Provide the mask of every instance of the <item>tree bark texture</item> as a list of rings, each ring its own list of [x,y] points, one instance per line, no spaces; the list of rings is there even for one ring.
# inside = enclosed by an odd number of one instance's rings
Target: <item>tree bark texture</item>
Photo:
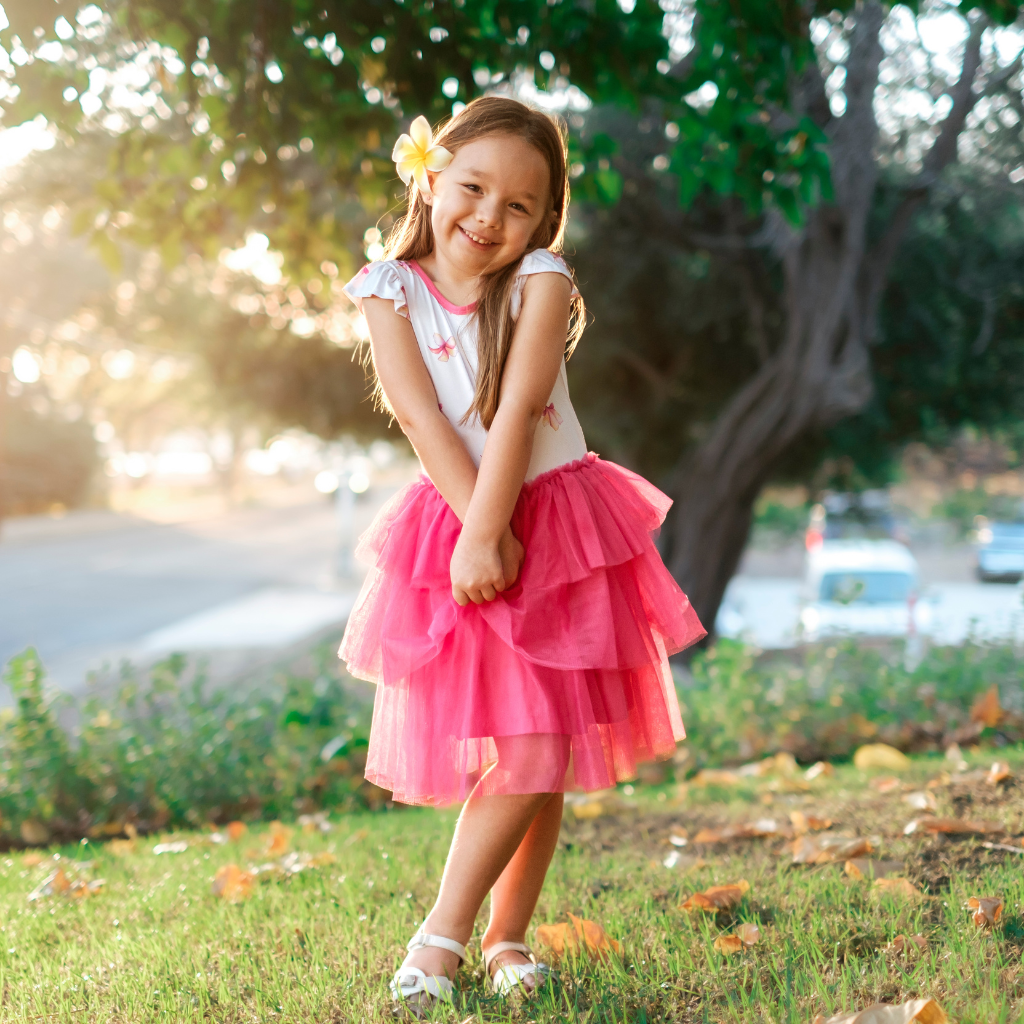
[[[978,65],[981,29],[976,25],[967,44],[962,75],[954,95],[955,104],[924,163],[920,182],[907,192],[885,235],[870,249],[866,232],[878,179],[874,150],[879,135],[872,104],[883,51],[878,37],[885,15],[881,4],[869,0],[859,5],[847,63],[846,112],[828,126],[834,201],[813,208],[799,232],[777,222],[773,247],[783,270],[785,325],[782,341],[718,416],[705,440],[681,458],[671,488],[675,503],[664,536],[666,562],[710,632],[728,582],[735,572],[750,531],[754,502],[783,454],[802,438],[862,410],[872,395],[869,351],[877,308],[889,266],[912,215],[939,171],[955,157],[957,138],[975,98],[971,87]]]

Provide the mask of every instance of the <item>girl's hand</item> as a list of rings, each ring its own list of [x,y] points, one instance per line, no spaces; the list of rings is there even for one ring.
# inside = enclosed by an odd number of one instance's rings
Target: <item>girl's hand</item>
[[[505,530],[499,542],[499,552],[503,569],[505,587],[509,588],[513,585],[518,577],[525,558],[525,550],[523,544],[514,536],[509,525]]]
[[[493,601],[499,592],[505,589],[506,581],[502,555],[503,536],[497,543],[475,540],[463,529],[454,549],[450,565],[450,573],[453,597],[460,606],[465,606],[470,600],[479,605],[484,601]]]

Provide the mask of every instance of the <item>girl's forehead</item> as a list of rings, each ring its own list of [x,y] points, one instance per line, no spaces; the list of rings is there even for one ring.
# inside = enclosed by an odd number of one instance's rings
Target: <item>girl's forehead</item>
[[[544,156],[532,145],[520,137],[509,135],[490,135],[465,144],[456,151],[448,169],[458,174],[469,174],[482,183],[503,191],[523,193],[529,198],[536,200],[548,194],[550,173]]]

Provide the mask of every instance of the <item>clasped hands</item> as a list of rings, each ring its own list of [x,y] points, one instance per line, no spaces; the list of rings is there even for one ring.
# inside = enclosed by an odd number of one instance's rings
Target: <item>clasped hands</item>
[[[450,570],[453,597],[460,606],[465,606],[471,601],[476,604],[494,600],[498,593],[512,586],[518,577],[525,557],[525,549],[507,525],[497,542],[484,538],[476,538],[463,529],[457,542],[451,559]]]

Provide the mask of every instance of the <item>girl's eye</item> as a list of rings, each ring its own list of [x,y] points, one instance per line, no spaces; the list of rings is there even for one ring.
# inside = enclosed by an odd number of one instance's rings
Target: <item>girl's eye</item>
[[[510,205],[514,208],[525,213],[529,212],[520,204],[515,203]]]
[[[475,184],[468,183],[464,183],[464,187],[468,189],[475,190],[479,190],[479,186]]]

